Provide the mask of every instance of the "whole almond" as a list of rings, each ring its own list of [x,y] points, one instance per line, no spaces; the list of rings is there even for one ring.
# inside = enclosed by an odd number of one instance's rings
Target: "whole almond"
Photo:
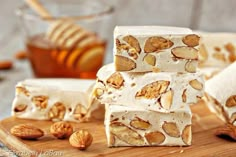
[[[3,60],[5,61],[0,61],[0,70],[8,70],[12,68],[13,66],[13,65],[12,61],[8,60]]]
[[[23,60],[28,58],[27,53],[26,51],[20,51],[15,54],[15,58],[19,60]]]
[[[91,144],[93,140],[93,137],[92,136],[88,131],[84,130],[80,130],[75,132],[70,136],[69,141],[72,146],[77,148],[81,150],[84,150],[88,148]]]
[[[23,139],[27,139],[30,140],[39,138],[43,136],[44,134],[44,132],[40,129],[32,125],[24,124],[20,124],[18,125],[17,125],[11,128],[10,133],[11,131],[11,134],[15,136]]]
[[[50,132],[51,134],[59,139],[63,139],[69,137],[73,132],[73,127],[69,122],[59,121],[61,122],[57,122],[53,124],[50,128]]]

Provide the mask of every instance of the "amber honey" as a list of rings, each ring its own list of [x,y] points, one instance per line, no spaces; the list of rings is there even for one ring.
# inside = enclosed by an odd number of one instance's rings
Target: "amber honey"
[[[54,45],[42,34],[36,36],[30,37],[26,43],[27,50],[29,54],[29,58],[32,66],[33,71],[36,77],[58,77],[81,78],[96,78],[96,74],[98,70],[102,65],[105,52],[106,45],[106,41],[100,41],[94,42],[90,44],[85,47],[77,48],[79,47],[69,48],[60,48]]]

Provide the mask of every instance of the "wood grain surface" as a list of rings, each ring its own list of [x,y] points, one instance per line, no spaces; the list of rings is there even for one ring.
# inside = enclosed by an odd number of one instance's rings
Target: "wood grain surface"
[[[12,117],[5,119],[0,122],[0,138],[4,144],[8,146],[14,152],[19,155],[27,156],[61,156],[66,157],[101,156],[111,156],[113,157],[120,156],[124,157],[129,156],[143,157],[150,156],[155,156],[176,157],[180,156],[193,157],[205,156],[220,157],[232,157],[236,156],[236,143],[232,141],[225,140],[215,136],[214,132],[217,127],[224,125],[224,123],[208,110],[204,103],[199,103],[199,104],[192,106],[193,116],[193,139],[192,146],[186,147],[128,147],[108,148],[106,142],[105,132],[104,128],[103,121],[96,121],[87,123],[73,124],[76,129],[86,129],[90,131],[94,138],[92,145],[85,151],[80,151],[75,148],[71,147],[68,140],[59,140],[55,138],[49,134],[49,128],[52,122],[48,121],[40,121],[19,119]],[[15,137],[10,134],[9,131],[11,127],[17,124],[24,124],[29,123],[39,127],[45,131],[46,135],[38,140],[22,140]]]

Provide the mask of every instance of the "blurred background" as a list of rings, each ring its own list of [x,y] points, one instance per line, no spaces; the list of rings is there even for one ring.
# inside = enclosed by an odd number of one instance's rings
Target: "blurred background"
[[[175,26],[188,27],[195,30],[214,32],[236,32],[236,13],[235,8],[236,4],[236,0],[162,0],[104,0],[105,2],[114,6],[115,10],[114,17],[109,24],[113,29],[115,25],[162,25]],[[24,50],[24,43],[22,37],[22,27],[15,13],[15,9],[22,5],[25,2],[22,0],[1,0],[0,11],[0,60],[10,59],[14,61],[14,68],[9,71],[0,70],[0,110],[3,110],[2,114],[0,118],[5,117],[10,115],[10,106],[14,96],[14,87],[17,82],[26,78],[33,77],[31,69],[28,61],[17,61],[14,58],[15,53],[20,50]],[[111,46],[105,57],[105,63],[112,62],[112,51]],[[109,33],[110,36],[112,40],[112,32]],[[59,3],[62,0],[54,0]]]
[[[234,0],[165,0],[106,0],[107,3],[114,5],[115,9],[115,15],[111,25],[163,25],[178,26],[189,27],[195,30],[211,31],[212,32],[216,31],[227,32],[236,32],[236,12],[234,6],[236,6],[236,1]],[[20,27],[14,10],[18,7],[23,4],[23,0],[1,0],[0,13],[0,57],[7,57],[9,53],[13,53],[13,52],[23,48],[23,44],[21,38],[20,40],[21,27]],[[107,63],[112,61],[112,53],[107,53],[106,60],[105,62]],[[60,2],[60,0],[54,0],[56,1]]]

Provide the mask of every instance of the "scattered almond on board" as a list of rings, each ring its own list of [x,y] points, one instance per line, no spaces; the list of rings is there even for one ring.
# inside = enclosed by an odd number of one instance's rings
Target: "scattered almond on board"
[[[68,122],[63,121],[59,121],[51,125],[50,129],[50,133],[54,136],[59,139],[65,139],[69,137],[69,141],[70,145],[81,150],[85,150],[92,144],[93,138],[89,131],[85,130],[78,130],[73,133],[73,126]],[[45,135],[43,130],[40,129],[32,125],[26,124],[20,124],[12,127],[10,131],[12,135],[13,135],[22,139],[27,140],[34,140],[39,138]]]
[[[68,137],[70,137],[70,136],[73,132],[73,127],[69,122],[59,121],[61,122],[57,122],[53,124],[50,128],[50,132],[51,134],[59,139],[64,139]]]
[[[40,129],[32,125],[26,124],[20,124],[18,125],[17,125],[11,128],[10,133],[11,131],[11,134],[17,137],[24,139],[33,140],[33,139],[37,139],[43,136],[44,134],[44,132]]]
[[[84,130],[80,130],[75,132],[70,136],[69,140],[70,144],[74,147],[78,148],[80,150],[84,150],[88,148],[91,144],[93,140],[93,137],[92,136],[88,131]]]
[[[236,141],[236,126],[235,126],[231,124],[227,124],[226,126],[221,127],[216,130],[215,135],[220,136],[227,136],[231,138]]]

